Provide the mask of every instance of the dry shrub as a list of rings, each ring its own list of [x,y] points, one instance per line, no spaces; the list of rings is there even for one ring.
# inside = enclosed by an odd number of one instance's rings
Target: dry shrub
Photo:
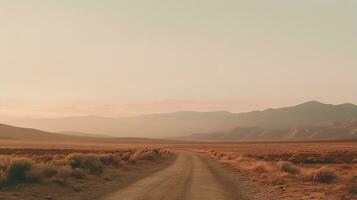
[[[349,185],[348,184],[348,189],[351,194],[357,195],[357,176],[354,176],[351,181]]]
[[[132,153],[131,151],[126,151],[128,152],[124,152],[122,155],[122,160],[125,161],[129,161],[131,159]]]
[[[212,153],[211,151],[211,156],[219,160],[228,159],[229,157],[230,156],[226,153],[214,151]]]
[[[326,167],[322,167],[316,170],[313,170],[309,172],[307,172],[303,178],[304,180],[311,181],[319,183],[332,183],[337,177],[336,173],[330,169]]]
[[[93,155],[89,154],[90,155],[84,154],[71,154],[68,158],[69,163],[73,169],[78,168],[80,168],[87,171],[92,174],[98,174],[102,173],[103,169],[102,163],[98,156]]]
[[[170,156],[171,155],[170,151],[165,150],[161,149],[160,149],[159,153],[162,158],[165,158]]]
[[[18,159],[12,160],[9,166],[7,173],[7,182],[10,183],[14,183],[25,182],[27,179],[27,174],[33,166],[34,164],[30,159],[26,158],[22,158]]]
[[[73,169],[71,175],[72,176],[77,179],[82,179],[86,177],[86,173],[83,169],[77,168],[75,169]]]
[[[72,171],[72,168],[69,166],[60,166],[57,171],[57,177],[63,180],[67,180],[70,176],[71,177],[73,169]]]
[[[261,161],[253,159],[252,158],[245,155],[238,155],[232,156],[234,155],[223,154],[226,156],[222,157],[222,154],[218,152],[214,152],[221,158],[219,162],[226,163],[227,163],[233,166],[237,169],[246,170],[262,174],[274,171],[276,167],[269,163],[265,161]]]
[[[41,174],[37,168],[35,166],[34,162],[31,160],[27,158],[18,158],[20,159],[15,159],[11,161],[8,169],[7,172],[6,182],[10,184],[12,184],[24,182],[33,182],[37,181],[41,179]]]
[[[52,164],[42,164],[39,166],[42,170],[42,172],[45,177],[52,177],[56,175],[57,173],[57,168]]]
[[[251,161],[251,159],[245,156],[238,156],[233,160],[236,162],[244,162]]]
[[[120,155],[118,154],[103,154],[105,155],[101,155],[100,158],[101,163],[105,165],[119,166],[120,164]]]
[[[0,159],[0,183],[2,183],[6,181],[7,177],[7,171],[10,164],[10,158],[7,156],[1,156]]]
[[[215,156],[219,153],[215,150],[211,150],[207,152],[209,153],[209,155],[211,156]]]
[[[82,167],[84,158],[85,155],[81,153],[77,153],[73,154],[70,154],[67,158],[69,165],[73,168],[78,168]]]
[[[66,166],[60,166],[57,171],[57,176],[58,180],[62,181],[66,181],[68,179],[72,177],[76,179],[82,179],[86,177],[86,171],[84,169],[78,168],[73,169],[69,166],[68,165]]]
[[[290,162],[295,163],[300,163],[311,164],[316,163],[318,162],[317,158],[319,158],[315,155],[313,155],[305,153],[294,153],[294,154],[290,156],[290,158],[286,159]]]
[[[11,161],[9,156],[1,156],[0,159],[0,171],[5,171],[7,170],[9,165]]]
[[[130,161],[135,162],[139,160],[142,160],[155,161],[160,158],[162,157],[162,153],[160,149],[139,149],[134,152],[133,153],[130,158]]]
[[[284,172],[292,174],[296,174],[300,173],[300,171],[299,167],[290,162],[282,161],[277,163],[279,168],[280,168],[281,173],[282,172]]]
[[[2,182],[3,183],[4,183],[7,177],[7,173],[6,172],[1,170],[0,173],[0,187]]]
[[[225,153],[224,153],[219,153],[215,156],[219,158],[217,159],[221,159],[227,156],[226,155]]]
[[[28,154],[23,153],[20,155],[14,155],[0,156],[0,186],[13,185],[11,184],[36,182],[46,178],[65,185],[67,179],[71,178],[76,179],[82,179],[87,177],[88,173],[98,175],[102,173],[104,166],[121,166],[122,160],[131,161],[128,159],[132,158],[135,160],[149,160],[153,161],[165,155],[169,155],[170,152],[159,149],[143,149],[139,150],[127,149],[129,150],[111,151],[106,151],[90,153],[83,152],[81,153],[73,153],[73,151],[59,155],[57,155],[46,152],[42,154],[26,153]]]
[[[154,161],[156,158],[157,155],[159,155],[152,151],[148,151],[143,153],[142,153],[139,158],[141,160],[147,160]]]
[[[268,163],[261,161],[262,162],[257,162],[250,167],[250,169],[256,172],[261,173],[265,173],[269,172],[269,168],[270,168],[268,165]]]
[[[26,181],[29,182],[36,182],[40,181],[43,177],[42,171],[37,167],[33,167],[31,168],[26,173]]]
[[[146,151],[143,149],[138,149],[131,154],[130,155],[129,160],[132,161],[136,161],[140,159],[140,156]],[[126,155],[125,153],[124,155]]]

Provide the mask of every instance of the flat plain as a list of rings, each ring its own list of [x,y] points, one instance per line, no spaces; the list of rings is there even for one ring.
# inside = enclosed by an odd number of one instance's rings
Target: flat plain
[[[240,181],[251,183],[252,188],[256,188],[256,193],[274,194],[283,199],[355,199],[357,191],[357,143],[354,141],[321,141],[319,142],[270,142],[266,143],[262,142],[230,143],[210,143],[184,144],[176,145],[175,148],[189,150],[213,159],[226,166],[238,172],[241,177]]]
[[[207,198],[206,199],[238,200],[287,199],[356,199],[357,155],[357,142],[353,141],[317,142],[244,142],[226,143],[188,142],[139,142],[73,143],[37,142],[21,142],[1,140],[0,144],[4,147],[0,151],[1,156],[2,184],[0,191],[0,199],[128,199],[172,199],[179,200]],[[23,171],[23,179],[7,184],[10,180],[8,173],[18,164]],[[12,173],[22,173],[17,171],[13,169]],[[57,165],[53,170],[52,165]]]

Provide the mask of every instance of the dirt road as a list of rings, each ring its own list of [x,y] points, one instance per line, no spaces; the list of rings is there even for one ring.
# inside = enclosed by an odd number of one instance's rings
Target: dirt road
[[[190,153],[180,153],[176,161],[169,167],[161,171],[155,173],[150,176],[136,182],[103,198],[103,200],[243,200],[247,199],[239,191],[239,185],[230,172],[217,165],[201,159],[200,157]]]

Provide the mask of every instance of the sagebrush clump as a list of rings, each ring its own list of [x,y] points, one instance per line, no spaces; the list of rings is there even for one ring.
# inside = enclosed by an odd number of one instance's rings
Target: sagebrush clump
[[[126,164],[133,164],[140,160],[145,161],[155,161],[167,156],[169,156],[169,152],[158,149],[128,149],[126,150],[122,150],[110,152],[87,153],[83,152],[78,153],[58,154],[33,155],[29,154],[0,156],[0,186],[5,185],[21,183],[26,183],[39,182],[44,180],[53,181],[64,184],[69,179],[84,179],[89,175],[100,175],[106,168],[111,167],[117,168],[125,165]]]
[[[292,174],[296,174],[300,173],[300,169],[298,168],[299,167],[290,162],[282,161],[283,162],[278,162],[278,166],[279,166],[281,172],[284,172]]]
[[[337,176],[335,172],[331,170],[326,167],[322,167],[311,173],[311,180],[315,182],[322,183],[332,183],[337,177]]]
[[[98,156],[90,154],[89,155],[83,154],[73,154],[68,157],[69,163],[73,169],[79,168],[85,170],[90,173],[93,174],[98,174],[102,173],[103,169],[102,161],[101,160]]]
[[[348,187],[348,188],[350,192],[351,193],[355,195],[357,195],[357,176],[354,176],[351,181]]]
[[[11,161],[7,171],[7,175],[6,180],[8,183],[17,183],[29,181],[33,181],[38,178],[34,178],[31,176],[36,176],[30,170],[34,171],[33,166],[34,168],[34,162],[27,158],[22,158],[18,159],[15,159]]]

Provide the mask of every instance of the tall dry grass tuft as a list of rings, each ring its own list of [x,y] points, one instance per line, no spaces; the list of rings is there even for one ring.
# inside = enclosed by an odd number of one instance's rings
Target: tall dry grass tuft
[[[102,161],[102,164],[106,165],[119,166],[121,162],[121,154],[115,153],[117,154],[106,154],[100,155],[100,158],[99,156],[101,163]]]
[[[9,160],[11,159],[7,156],[1,156],[0,159],[0,183],[4,183],[7,177],[7,171],[11,161]]]
[[[18,158],[20,159],[15,159],[10,162],[7,172],[6,183],[11,184],[19,183],[24,182],[33,182],[37,181],[41,179],[41,173],[36,169],[34,165],[35,165],[33,161],[27,158]]]
[[[38,168],[35,164],[30,170],[26,172],[26,181],[29,182],[38,182],[42,180],[43,178],[43,174],[40,168]]]
[[[156,149],[141,149],[134,151],[130,157],[129,161],[135,162],[139,160],[142,160],[153,161],[161,159],[164,156],[169,152],[158,149],[154,148]]]
[[[271,171],[272,169],[272,167],[266,162],[262,161],[258,161],[254,163],[249,167],[249,165],[247,168],[254,171],[254,172],[261,173],[267,173]]]
[[[103,166],[101,161],[99,157],[91,154],[87,155],[88,154],[84,154],[78,153],[80,154],[73,154],[69,155],[67,159],[68,159],[69,163],[73,170],[74,169],[79,168],[87,171],[92,174],[98,174],[102,173],[103,169]]]
[[[302,179],[306,181],[310,181],[318,183],[331,183],[335,181],[337,177],[336,173],[332,170],[326,167],[320,167],[322,168],[306,171]]]
[[[348,189],[351,194],[356,195],[357,195],[357,176],[354,176],[348,186]]]
[[[41,169],[41,170],[44,176],[49,178],[55,176],[57,173],[57,167],[55,165],[51,164],[48,164],[42,163],[37,166]]]
[[[299,167],[290,162],[282,161],[281,161],[277,163],[278,167],[279,167],[281,172],[283,172],[292,174],[296,174],[300,173],[300,171]]]
[[[77,179],[83,179],[87,177],[85,176],[87,176],[85,171],[83,169],[77,168],[75,169],[73,169],[71,173],[71,176]]]
[[[65,181],[71,177],[73,170],[70,166],[60,166],[57,171],[57,176],[60,180]]]

